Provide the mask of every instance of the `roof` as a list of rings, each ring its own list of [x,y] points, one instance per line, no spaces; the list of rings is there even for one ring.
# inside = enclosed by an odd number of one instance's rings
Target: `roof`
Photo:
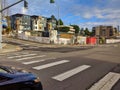
[[[27,16],[31,16],[29,15],[17,13],[10,16],[25,16],[23,15]]]

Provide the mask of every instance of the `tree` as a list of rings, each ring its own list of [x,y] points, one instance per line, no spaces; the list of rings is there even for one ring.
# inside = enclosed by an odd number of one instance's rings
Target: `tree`
[[[87,27],[84,31],[85,32],[85,36],[90,36],[90,32]]]
[[[7,35],[8,34],[12,31],[11,28],[12,27],[7,27],[6,30]]]
[[[80,30],[79,26],[77,25],[70,25],[73,26],[75,30],[75,34],[78,34]]]
[[[56,19],[54,15],[51,15],[52,20],[53,19]]]
[[[95,36],[95,32],[93,30],[90,32],[90,36]]]
[[[57,21],[57,25],[64,25],[63,21],[60,19]]]

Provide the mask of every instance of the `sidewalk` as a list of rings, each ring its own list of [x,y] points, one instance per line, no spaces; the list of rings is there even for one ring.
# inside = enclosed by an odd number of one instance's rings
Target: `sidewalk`
[[[17,51],[21,50],[23,49],[18,46],[13,45],[4,43],[2,43],[2,49],[0,49],[0,54],[4,54],[5,53]]]

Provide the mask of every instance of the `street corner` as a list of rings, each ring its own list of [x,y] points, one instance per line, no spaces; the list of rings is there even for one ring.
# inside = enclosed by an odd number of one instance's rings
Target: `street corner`
[[[16,46],[15,50],[18,51],[22,50],[24,49],[18,46]]]
[[[21,49],[21,47],[8,44],[2,44],[2,49],[0,50],[0,54],[5,53],[14,52],[15,51],[19,51],[23,49],[22,47]]]
[[[5,48],[7,44],[6,43],[2,43],[2,48]]]

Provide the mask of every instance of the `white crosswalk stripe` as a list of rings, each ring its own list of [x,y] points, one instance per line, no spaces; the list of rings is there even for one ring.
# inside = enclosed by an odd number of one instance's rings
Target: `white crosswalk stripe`
[[[80,66],[71,70],[68,71],[56,76],[52,77],[54,79],[60,81],[62,81],[74,75],[87,69],[91,67],[92,66],[87,65],[84,65]]]
[[[27,62],[23,62],[23,64],[27,65],[35,63],[42,62],[46,60],[44,59],[40,60],[39,60]]]
[[[54,66],[65,63],[70,62],[69,60],[61,60],[63,61],[59,61],[47,64],[39,66],[33,67],[31,68],[38,70],[44,69],[50,67]]]
[[[120,78],[120,74],[112,72],[109,72],[108,74],[99,81],[96,83],[89,89],[87,90],[111,90],[112,88],[115,84]]]
[[[8,57],[8,58],[12,58],[10,59],[14,58],[18,58],[22,57],[31,56],[38,55],[36,54],[28,54],[24,55],[20,55]]]
[[[27,65],[36,63],[41,62],[52,59],[57,59],[55,58],[48,58],[46,59],[38,60],[26,62],[23,62],[23,64]]]
[[[7,54],[7,57],[17,56],[22,55],[31,54],[28,52],[18,52],[14,53],[11,53]]]
[[[26,53],[22,52],[24,53],[16,53],[12,56],[8,56],[7,58],[16,60],[17,61],[21,61],[19,62],[25,65],[31,65],[31,68],[35,70],[40,70],[45,69],[55,66],[61,67],[57,65],[59,65],[67,63],[70,64],[67,62],[70,62],[70,60],[62,60],[58,59],[61,61],[53,61],[49,63],[41,65],[35,66],[35,64],[33,68],[32,64],[34,64],[47,61],[47,60],[51,60],[50,61],[57,58],[53,57],[46,57],[46,55],[40,55],[36,53],[30,53],[32,52]],[[119,73],[109,72],[109,73],[102,78],[102,79],[97,82],[92,86],[87,90],[111,90],[113,86],[117,83],[120,78],[120,74]],[[61,82],[67,79],[68,79],[73,76],[77,74],[82,73],[82,71],[84,71],[92,67],[89,65],[83,65],[79,66],[70,70],[64,72],[57,75],[53,75],[52,77],[49,77],[53,79]]]
[[[16,60],[16,61],[20,61],[30,59],[41,57],[45,57],[47,55],[39,55],[41,56],[36,56],[28,57],[17,59]]]

